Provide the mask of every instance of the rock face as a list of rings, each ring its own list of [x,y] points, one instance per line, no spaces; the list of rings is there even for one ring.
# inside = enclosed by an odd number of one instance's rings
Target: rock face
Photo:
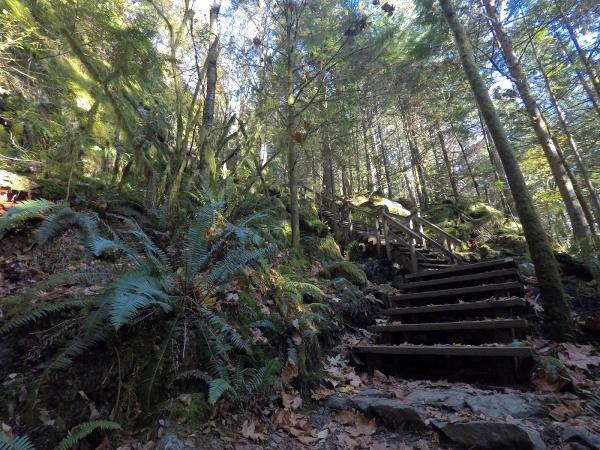
[[[547,411],[547,405],[557,401],[551,396],[526,393],[522,394],[503,394],[481,395],[470,394],[458,389],[433,390],[429,389],[412,391],[406,398],[411,403],[417,405],[428,405],[453,411],[459,411],[469,408],[476,414],[482,414],[493,419],[504,419],[508,416],[518,419],[545,415]]]
[[[592,432],[581,426],[566,426],[562,428],[561,427],[560,436],[563,443],[578,444],[578,447],[574,446],[575,448],[598,449],[600,448],[600,435]]]
[[[175,434],[169,433],[161,438],[157,443],[154,450],[195,450],[194,448],[187,445]]]
[[[364,391],[359,395],[351,397],[336,395],[332,395],[325,400],[325,405],[331,409],[342,410],[356,409],[370,416],[380,419],[388,428],[395,429],[410,425],[418,428],[422,428],[426,427],[425,416],[421,411],[413,407],[409,406],[398,400],[390,398],[388,393],[374,389],[369,389]]]
[[[353,405],[359,410],[370,416],[373,416],[379,419],[389,428],[393,429],[400,428],[406,425],[411,425],[420,428],[426,428],[425,420],[420,411],[397,400],[388,398],[372,396],[357,396],[352,399]]]
[[[545,448],[539,436],[531,436],[531,434],[537,432],[529,432],[516,425],[500,422],[475,421],[466,423],[442,423],[435,425],[438,429],[446,438],[455,443],[470,449],[477,450],[535,450]]]

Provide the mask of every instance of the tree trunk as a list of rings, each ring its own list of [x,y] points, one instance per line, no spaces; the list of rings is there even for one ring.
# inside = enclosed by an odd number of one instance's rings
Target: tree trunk
[[[502,186],[499,189],[500,202],[504,211],[507,215],[514,215],[511,206],[506,197],[511,193],[505,192],[505,188],[508,183],[506,176],[503,169],[501,160],[495,147],[491,144],[487,129],[486,129],[480,112],[478,112],[479,120],[484,142],[486,147],[494,174],[494,180]]]
[[[287,0],[285,7],[286,27],[286,86],[287,90],[286,95],[286,115],[287,164],[288,174],[288,186],[290,193],[290,219],[292,246],[298,248],[300,244],[299,209],[298,200],[297,165],[297,156],[296,143],[294,138],[296,125],[295,99],[294,92],[294,64],[293,55],[295,47],[294,20],[293,22],[294,6],[291,0]]]
[[[393,190],[391,174],[391,170],[389,158],[386,148],[384,144],[383,137],[380,124],[378,122],[376,125],[376,131],[378,136],[381,156],[383,162],[383,166],[387,187],[387,194],[390,199],[393,197]]]
[[[545,154],[569,216],[575,240],[580,241],[587,239],[590,234],[590,229],[579,201],[561,159],[560,155],[553,142],[547,125],[542,115],[520,63],[514,51],[513,45],[500,20],[498,12],[491,0],[483,0],[487,15],[490,24],[502,49],[505,61],[527,111],[534,131]]]
[[[445,143],[444,137],[442,131],[438,129],[437,134],[440,144],[445,165],[451,186],[455,202],[458,203],[459,199],[458,186],[455,178],[453,174],[451,162],[449,158],[448,152]]]
[[[210,10],[209,21],[209,36],[210,40],[207,58],[206,87],[206,93],[203,108],[202,124],[204,128],[203,132],[205,137],[201,144],[200,153],[200,162],[199,166],[201,181],[207,187],[211,181],[213,181],[217,171],[215,150],[211,142],[210,135],[214,120],[215,101],[217,78],[217,65],[219,50],[219,39],[217,26],[220,9],[220,0],[214,0]]]
[[[367,131],[367,128],[364,117],[361,121],[362,126],[363,142],[365,154],[366,170],[366,186],[368,191],[372,192],[374,188],[373,171],[370,156],[369,147],[369,143]]]
[[[592,182],[587,169],[583,161],[576,142],[570,131],[563,113],[558,103],[558,101],[543,65],[536,52],[533,42],[531,44],[533,53],[539,70],[544,81],[545,88],[547,92],[554,110],[561,129],[567,141],[569,147],[575,158],[579,172],[580,172],[588,190],[592,205],[596,222],[600,225],[600,198]],[[588,221],[591,228],[594,222],[588,218]]]
[[[544,307],[544,331],[546,336],[552,339],[562,340],[573,339],[574,330],[569,301],[562,286],[558,266],[527,187],[519,165],[498,114],[491,99],[486,85],[475,62],[473,51],[465,31],[456,14],[450,0],[439,0],[442,9],[456,42],[463,68],[470,84],[475,98],[492,137],[506,173],[537,276]]]
[[[561,48],[565,57],[574,71],[589,100],[597,115],[600,117],[600,105],[586,79],[581,71],[577,66],[571,57],[565,43],[561,39],[560,35],[556,34],[555,33],[555,37]]]
[[[470,178],[471,178],[478,199],[482,198],[481,197],[479,185],[477,181],[467,156],[466,151],[452,123],[450,123],[450,126],[455,139],[461,151],[466,168]]]
[[[581,63],[589,77],[597,97],[600,98],[600,79],[596,73],[595,69],[581,47],[568,17],[560,10],[561,18],[561,23],[566,29],[572,42]]]
[[[420,151],[416,141],[414,139],[414,133],[410,127],[409,128],[408,118],[405,111],[401,109],[400,114],[406,138],[411,155],[411,164],[414,175],[415,182],[418,198],[419,196],[419,205],[422,210],[426,209],[429,203],[428,191],[425,180],[425,172],[422,164]]]

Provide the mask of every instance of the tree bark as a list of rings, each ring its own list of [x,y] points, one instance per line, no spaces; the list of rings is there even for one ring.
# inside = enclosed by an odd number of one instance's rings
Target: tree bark
[[[449,179],[453,194],[455,202],[459,202],[459,196],[457,183],[453,173],[451,163],[446,146],[444,138],[442,131],[438,129],[437,134],[440,144],[445,165]]]
[[[386,181],[388,198],[392,199],[393,195],[393,188],[391,174],[391,170],[389,158],[386,148],[384,144],[383,137],[379,121],[376,125],[376,131],[378,136],[379,142],[379,146],[382,160],[383,164],[384,173]]]
[[[596,223],[600,224],[600,198],[592,182],[588,171],[582,158],[575,140],[569,129],[566,119],[560,106],[542,62],[537,53],[533,41],[531,44],[532,51],[538,67],[544,81],[545,88],[555,112],[557,120],[563,133],[566,138],[569,147],[575,159],[579,171],[588,190],[595,217]],[[588,221],[591,228],[594,222],[588,218]]]
[[[560,10],[561,18],[561,23],[567,31],[581,63],[587,73],[596,94],[600,99],[600,79],[596,73],[594,68],[582,48],[578,40],[575,32],[568,17]]]
[[[368,191],[372,192],[374,188],[373,171],[370,156],[369,147],[369,143],[366,123],[364,117],[361,121],[362,126],[363,142],[365,154],[366,172],[366,186]]]
[[[577,66],[571,57],[565,43],[561,39],[560,35],[556,34],[555,33],[555,37],[561,48],[565,57],[574,71],[589,100],[597,115],[600,117],[600,105],[598,101],[595,97],[594,93],[592,89],[589,85],[585,77],[581,71]]]
[[[481,197],[479,185],[477,181],[467,156],[466,151],[452,123],[450,123],[450,126],[455,139],[461,151],[465,165],[467,169],[468,174],[472,181],[478,199],[482,198]]]
[[[214,120],[215,100],[216,95],[217,73],[217,66],[219,50],[218,19],[220,8],[220,0],[214,0],[210,10],[209,19],[209,35],[210,42],[207,57],[206,88],[206,93],[203,108],[202,122],[204,130],[203,131],[205,137],[201,143],[199,168],[201,181],[207,187],[211,181],[213,181],[217,171],[215,150],[211,142],[210,135]]]
[[[419,205],[422,211],[423,210],[427,209],[429,202],[428,190],[426,185],[424,168],[422,164],[421,156],[419,148],[415,139],[414,133],[408,122],[407,112],[401,109],[400,114],[406,138],[411,155],[411,164],[414,176],[417,194],[419,198]]]
[[[464,28],[458,19],[451,0],[438,0],[454,37],[464,71],[469,82],[479,108],[493,139],[505,170],[535,269],[544,305],[544,331],[546,336],[552,339],[563,340],[573,339],[574,330],[569,302],[561,282],[558,266],[527,187],[519,165],[498,114],[491,99],[486,85],[475,62],[473,51]]]
[[[532,127],[545,154],[569,216],[574,237],[577,242],[582,241],[588,238],[591,233],[581,205],[577,197],[557,149],[552,140],[550,132],[532,92],[528,80],[514,51],[513,45],[501,22],[496,6],[489,0],[482,0],[491,26],[502,49],[505,61],[527,111]]]

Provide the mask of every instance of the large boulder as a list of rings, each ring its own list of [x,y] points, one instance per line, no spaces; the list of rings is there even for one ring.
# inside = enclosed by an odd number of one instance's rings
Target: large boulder
[[[333,279],[341,277],[360,287],[364,287],[366,285],[367,279],[365,272],[358,266],[348,261],[337,261],[326,266],[318,273],[322,278],[329,279]]]
[[[439,423],[435,424],[436,428],[440,431],[443,436],[454,443],[466,448],[474,450],[543,450],[545,446],[538,433],[534,430],[526,430],[516,425],[502,422],[474,421],[475,422],[457,423]]]

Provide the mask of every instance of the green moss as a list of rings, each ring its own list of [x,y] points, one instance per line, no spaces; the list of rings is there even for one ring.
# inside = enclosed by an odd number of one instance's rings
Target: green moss
[[[339,247],[333,236],[328,235],[324,238],[320,238],[316,236],[303,236],[301,240],[301,245],[305,253],[310,259],[318,261],[322,263],[328,263],[343,260],[342,255]]]
[[[321,277],[326,279],[343,278],[356,285],[362,287],[366,285],[367,278],[364,271],[353,263],[348,261],[338,261],[330,264],[324,267],[319,273]]]
[[[313,205],[306,202],[301,202],[299,209],[299,215],[300,227],[303,232],[315,235],[319,237],[324,237],[328,234],[329,230],[328,226],[326,224],[319,220],[316,210]]]
[[[171,399],[167,401],[164,410],[170,411],[170,417],[178,423],[181,424],[199,424],[205,422],[210,416],[211,412],[211,408],[206,399],[203,393],[191,393],[189,394],[183,394],[177,399]]]

